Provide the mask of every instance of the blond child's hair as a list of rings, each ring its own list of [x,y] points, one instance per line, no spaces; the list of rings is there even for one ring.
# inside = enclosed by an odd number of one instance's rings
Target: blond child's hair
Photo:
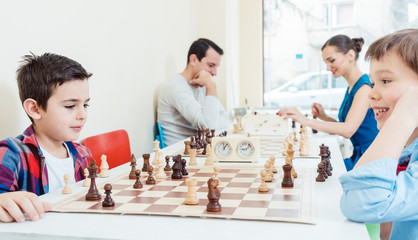
[[[407,65],[410,68],[416,73],[418,74],[418,29],[404,29],[385,36],[373,42],[368,49],[365,56],[366,61],[372,59],[379,60],[383,57],[390,52],[394,51]]]

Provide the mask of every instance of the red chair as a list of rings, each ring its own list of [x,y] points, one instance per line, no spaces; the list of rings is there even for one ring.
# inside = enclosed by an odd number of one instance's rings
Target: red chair
[[[107,161],[110,169],[126,163],[130,161],[131,156],[131,152],[129,138],[128,133],[124,130],[118,130],[114,131],[89,137],[85,138],[82,142],[83,145],[90,149],[93,157],[96,161],[96,165],[100,168],[101,162],[101,157],[104,153],[107,157]]]

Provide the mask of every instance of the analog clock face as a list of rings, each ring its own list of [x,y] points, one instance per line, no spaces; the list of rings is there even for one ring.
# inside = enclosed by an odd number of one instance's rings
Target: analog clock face
[[[245,159],[249,158],[253,156],[255,152],[255,148],[252,142],[248,141],[243,141],[239,143],[237,147],[237,153],[240,157]]]
[[[230,156],[232,152],[232,145],[227,141],[221,141],[217,143],[215,147],[215,154],[220,158],[226,158]]]

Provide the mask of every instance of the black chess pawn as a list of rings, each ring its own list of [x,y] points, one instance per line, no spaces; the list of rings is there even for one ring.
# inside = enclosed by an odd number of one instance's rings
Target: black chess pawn
[[[166,166],[164,167],[164,171],[171,171],[171,168],[169,164],[170,156],[165,156]]]
[[[112,185],[110,184],[106,184],[104,187],[105,193],[106,195],[104,201],[102,202],[102,206],[105,207],[111,207],[115,206],[115,202],[114,201],[111,197],[111,195]]]
[[[143,163],[142,172],[146,172],[148,168],[149,164],[150,165],[149,161],[150,157],[150,154],[143,154],[142,156],[144,160],[143,159]]]
[[[181,162],[182,167],[181,172],[182,175],[184,176],[188,175],[188,172],[186,168],[186,160],[184,159],[182,159]]]
[[[133,153],[131,156],[130,162],[131,170],[129,175],[129,179],[135,179],[135,175],[136,165],[137,167],[136,159]]]
[[[173,157],[174,165],[173,163],[172,169],[173,173],[172,171],[171,178],[174,179],[180,179],[182,178],[182,174],[181,172],[182,168],[181,159],[181,155],[176,155],[178,156]]]
[[[136,176],[136,180],[133,186],[134,189],[139,189],[143,188],[143,186],[140,180],[140,176],[141,172],[138,168],[135,172]]]
[[[318,165],[318,170],[317,168],[318,176],[316,177],[316,181],[319,182],[325,182],[324,174],[323,173],[324,169],[324,165],[321,161]]]
[[[153,167],[150,165],[147,170],[148,172],[148,177],[146,181],[146,184],[155,184],[156,182],[154,177],[153,176]]]

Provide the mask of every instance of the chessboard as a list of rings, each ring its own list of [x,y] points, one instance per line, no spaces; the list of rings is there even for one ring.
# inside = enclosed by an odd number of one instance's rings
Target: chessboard
[[[263,158],[268,158],[272,156],[280,158],[286,157],[282,155],[284,148],[284,142],[285,140],[281,138],[260,138],[260,157]],[[319,153],[319,147],[320,143],[318,143],[313,139],[311,137],[309,144],[309,154],[306,156],[300,156],[299,147],[299,141],[294,143],[293,147],[294,153],[294,157],[297,158],[320,158]]]
[[[141,174],[142,189],[133,189],[134,180],[128,179],[129,172],[108,180],[112,187],[112,197],[116,205],[112,207],[102,207],[102,202],[104,198],[104,183],[97,186],[102,196],[102,200],[92,201],[86,201],[85,196],[88,190],[73,194],[55,204],[52,210],[53,212],[78,213],[122,214],[141,215],[157,215],[185,217],[231,219],[269,221],[278,221],[315,224],[316,220],[316,207],[314,170],[306,168],[296,169],[299,178],[294,179],[294,187],[290,188],[281,187],[283,172],[279,168],[272,182],[268,183],[270,191],[261,193],[257,191],[261,181],[259,173],[263,168],[259,166],[221,166],[218,175],[220,182],[218,187],[221,193],[219,202],[222,207],[222,212],[210,212],[206,211],[208,189],[207,180],[213,176],[213,167],[205,166],[200,167],[188,166],[189,175],[179,179],[171,179],[170,172],[166,172],[167,177],[161,180],[157,180],[155,185],[145,185],[146,173]],[[197,179],[197,196],[200,202],[196,205],[185,205],[184,201],[187,194],[187,186],[185,180],[191,177]]]

